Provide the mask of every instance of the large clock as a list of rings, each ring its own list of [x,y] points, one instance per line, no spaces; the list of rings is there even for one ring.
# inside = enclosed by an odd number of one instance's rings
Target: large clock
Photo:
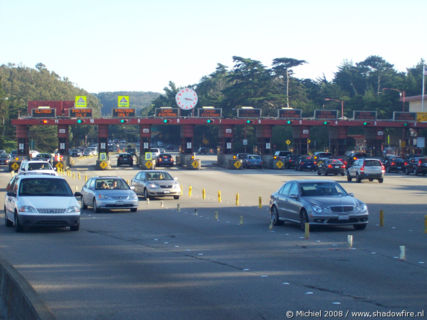
[[[189,110],[194,109],[198,101],[198,97],[196,93],[193,89],[189,88],[185,88],[183,89],[182,89],[177,93],[175,98],[176,102],[180,109],[185,110]]]

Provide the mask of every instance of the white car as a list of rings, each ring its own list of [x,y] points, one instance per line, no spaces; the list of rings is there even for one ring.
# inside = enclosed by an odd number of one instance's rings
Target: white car
[[[7,227],[15,227],[16,232],[21,232],[26,227],[48,226],[49,227],[70,227],[71,232],[79,230],[80,222],[80,205],[76,198],[81,197],[81,193],[77,192],[74,195],[66,180],[60,176],[42,175],[15,175],[10,181],[6,189],[6,194],[4,203],[5,223]]]
[[[18,174],[36,174],[51,175],[55,176],[59,175],[57,173],[50,163],[50,162],[46,161],[36,160],[25,160],[23,161],[22,161],[19,169]]]

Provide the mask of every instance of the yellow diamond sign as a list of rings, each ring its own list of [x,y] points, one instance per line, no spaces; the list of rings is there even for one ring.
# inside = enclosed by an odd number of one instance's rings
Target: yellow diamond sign
[[[99,168],[105,169],[108,165],[109,164],[105,161],[101,161],[103,162],[100,162],[99,166],[101,167]]]
[[[63,165],[62,162],[59,162],[55,165],[57,169],[63,169]]]
[[[240,160],[234,162],[234,166],[237,170],[238,169],[240,168],[242,164]]]
[[[283,162],[280,160],[279,159],[276,163],[276,167],[280,169],[284,166]]]
[[[19,164],[15,162],[15,164],[14,162],[11,166],[11,168],[15,171],[19,169]]]
[[[198,168],[199,164],[200,163],[196,160],[195,159],[192,163],[193,168],[196,168],[194,169]]]
[[[152,165],[152,161],[146,161],[145,163],[145,167],[149,169],[151,169]]]

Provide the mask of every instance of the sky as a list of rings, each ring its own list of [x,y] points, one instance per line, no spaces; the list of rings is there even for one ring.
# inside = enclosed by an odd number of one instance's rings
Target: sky
[[[260,61],[265,67],[270,68],[273,59],[284,57],[305,60],[306,64],[293,68],[294,76],[301,79],[309,78],[314,80],[325,77],[330,81],[340,66],[347,62],[354,63],[360,62],[372,55],[380,56],[398,70],[404,72],[427,58],[427,1],[422,0],[239,0],[115,0],[0,0],[0,65],[11,63],[32,68],[39,62],[63,78],[67,78],[76,86],[92,93],[111,91],[150,91],[163,93],[170,81],[181,87],[197,84],[203,77],[213,73],[219,63],[227,66],[230,71],[233,67],[233,55]]]

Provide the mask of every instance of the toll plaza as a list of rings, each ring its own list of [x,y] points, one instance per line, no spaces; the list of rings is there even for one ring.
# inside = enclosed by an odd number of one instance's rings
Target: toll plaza
[[[273,128],[279,126],[291,127],[292,136],[287,138],[286,143],[292,144],[294,154],[306,154],[316,137],[311,134],[314,127],[325,127],[327,130],[330,152],[335,155],[344,154],[350,128],[355,127],[362,128],[364,139],[374,154],[380,154],[385,141],[384,129],[389,128],[401,129],[403,139],[408,139],[410,130],[413,138],[421,128],[427,128],[427,122],[418,122],[416,112],[394,112],[393,119],[378,119],[375,111],[353,111],[353,119],[337,118],[337,110],[315,110],[312,117],[303,117],[300,109],[279,109],[276,117],[263,117],[261,110],[253,107],[237,107],[234,115],[228,119],[223,117],[221,108],[211,107],[203,107],[185,115],[182,109],[167,107],[156,109],[154,115],[147,117],[137,117],[125,97],[119,97],[119,105],[113,112],[111,117],[92,118],[92,109],[87,107],[83,97],[76,97],[76,101],[28,101],[27,115],[22,115],[17,119],[12,120],[12,124],[16,127],[17,149],[19,160],[29,156],[29,126],[52,125],[58,128],[58,154],[62,155],[55,165],[61,169],[70,166],[69,145],[70,126],[83,125],[92,125],[97,127],[98,137],[98,156],[95,168],[103,170],[111,168],[108,146],[109,127],[116,125],[131,125],[139,127],[140,155],[137,162],[141,168],[150,169],[156,167],[152,159],[146,159],[145,154],[150,152],[153,126],[179,126],[180,140],[180,152],[177,158],[177,166],[190,169],[201,169],[201,161],[194,155],[195,126],[216,126],[218,130],[217,149],[218,165],[226,168],[241,169],[235,156],[234,145],[237,141],[235,133],[238,128],[254,127],[256,138],[255,149],[263,158],[264,167],[275,168],[274,164],[272,142]]]

